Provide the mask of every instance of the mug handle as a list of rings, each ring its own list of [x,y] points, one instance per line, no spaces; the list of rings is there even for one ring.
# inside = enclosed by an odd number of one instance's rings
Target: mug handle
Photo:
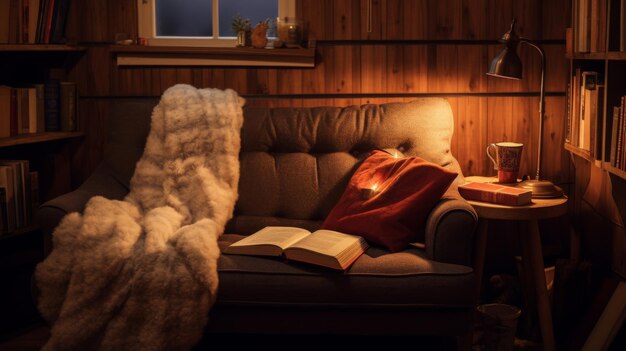
[[[486,151],[487,155],[494,165],[494,170],[497,170],[497,163],[495,159],[497,156],[493,156],[491,154],[490,150],[492,150],[493,149],[496,153],[496,155],[497,155],[497,148],[495,144],[492,143],[487,146]]]

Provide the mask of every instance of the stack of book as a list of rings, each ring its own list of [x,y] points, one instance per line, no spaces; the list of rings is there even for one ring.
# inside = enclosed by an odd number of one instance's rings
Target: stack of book
[[[622,96],[621,101],[619,106],[614,106],[610,112],[612,112],[612,118],[607,121],[607,135],[610,135],[610,140],[606,140],[606,146],[610,145],[610,149],[608,153],[609,157],[608,161],[612,166],[622,170],[626,170],[626,152],[624,152],[624,144],[626,141],[626,122],[625,124],[626,116],[626,96]]]
[[[0,138],[47,131],[77,131],[77,88],[74,82],[60,82],[56,80],[50,80],[44,83],[20,87],[0,86]]]
[[[459,194],[467,200],[474,201],[487,202],[511,206],[517,206],[529,204],[532,200],[532,191],[513,186],[494,183],[472,182],[468,182],[458,187]]]
[[[34,209],[38,207],[39,199],[38,172],[30,172],[28,160],[0,160],[0,235],[5,235],[11,233],[17,229],[32,225]]]
[[[568,103],[567,130],[565,138],[566,143],[587,151],[595,158],[599,160],[602,154],[601,145],[602,140],[601,135],[603,127],[603,115],[602,102],[604,98],[605,88],[602,79],[597,72],[591,71],[583,71],[579,68],[577,68],[574,75],[571,80],[568,89]]]
[[[65,41],[64,34],[69,7],[69,0],[4,0],[0,2],[0,43],[17,44],[41,44],[62,43]]]

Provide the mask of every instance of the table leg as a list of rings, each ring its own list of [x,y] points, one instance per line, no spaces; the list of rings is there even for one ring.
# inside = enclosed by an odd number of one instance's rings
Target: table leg
[[[529,276],[534,282],[534,290],[536,297],[537,311],[543,342],[543,349],[551,351],[556,349],[553,331],[551,308],[548,295],[545,275],[542,248],[538,224],[537,220],[532,220],[528,222],[528,233],[521,233],[522,240],[527,241],[522,244],[524,256],[522,259],[527,262],[526,267],[530,268]]]
[[[480,302],[480,296],[482,285],[482,278],[484,270],[484,266],[486,251],[486,247],[488,228],[488,221],[485,219],[479,219],[478,226],[476,245],[476,252],[474,265],[474,269],[476,276],[476,285],[477,289],[476,296]]]

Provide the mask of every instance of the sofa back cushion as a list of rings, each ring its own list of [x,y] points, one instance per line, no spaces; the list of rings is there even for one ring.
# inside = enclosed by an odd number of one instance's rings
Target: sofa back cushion
[[[307,223],[303,226],[313,229],[320,225],[337,202],[346,187],[351,176],[365,157],[374,149],[382,149],[410,156],[418,156],[460,174],[459,166],[450,152],[450,143],[454,124],[451,109],[446,100],[439,98],[423,98],[408,102],[342,107],[292,108],[269,108],[247,107],[244,111],[244,123],[242,133],[241,172],[236,217],[229,228],[232,232],[248,234],[267,225],[293,225],[295,220]]]
[[[423,98],[408,102],[343,107],[283,108],[245,107],[240,159],[241,165],[239,196],[234,217],[227,227],[227,231],[240,234],[249,234],[267,225],[292,225],[313,229],[317,229],[343,193],[351,176],[363,159],[374,149],[394,150],[407,156],[418,156],[460,174],[460,168],[449,150],[454,124],[451,108],[445,99],[438,98]],[[108,164],[117,180],[128,187],[136,163],[142,153],[150,126],[151,111],[159,99],[123,99],[112,105],[107,124],[108,134],[103,161]]]

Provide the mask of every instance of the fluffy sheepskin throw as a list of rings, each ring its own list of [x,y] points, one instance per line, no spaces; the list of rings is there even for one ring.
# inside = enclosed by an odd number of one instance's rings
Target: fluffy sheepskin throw
[[[243,122],[242,107],[244,100],[231,90],[197,89],[187,85],[176,85],[166,91],[153,111],[150,131],[143,155],[138,162],[132,179],[130,192],[122,202],[98,197],[90,199],[83,213],[73,213],[66,215],[53,234],[54,249],[48,258],[37,267],[36,280],[40,293],[39,308],[45,319],[51,323],[51,337],[43,350],[180,350],[189,349],[199,341],[208,318],[208,312],[215,300],[218,285],[217,260],[219,253],[217,239],[232,214],[237,195],[239,171],[240,130]]]

